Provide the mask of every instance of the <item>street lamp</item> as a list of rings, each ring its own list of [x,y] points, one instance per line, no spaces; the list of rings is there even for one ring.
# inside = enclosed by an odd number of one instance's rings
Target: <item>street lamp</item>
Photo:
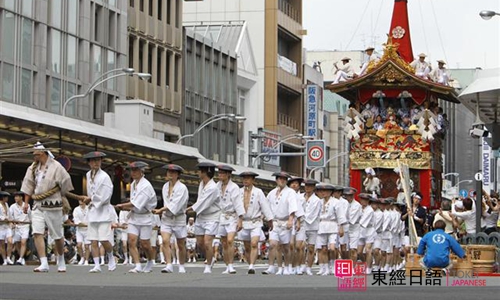
[[[325,168],[330,161],[339,157],[349,154],[349,152],[342,152],[340,153],[335,155],[329,159],[325,162],[325,166],[323,167],[317,167],[312,169],[309,174],[309,178],[312,179],[312,176],[315,171],[319,169]]]
[[[226,119],[233,119],[237,121],[242,121],[246,120],[246,117],[240,116],[238,116],[234,114],[219,114],[211,117],[206,120],[197,128],[195,130],[192,134],[183,135],[177,140],[176,144],[181,144],[182,140],[189,137],[192,137],[198,133],[205,127],[214,122]]]
[[[300,134],[294,133],[296,134],[291,134],[286,136],[279,140],[279,142],[270,149],[277,149],[281,144],[288,140],[293,139],[302,139],[300,140],[308,139],[312,139],[315,137],[309,136],[303,136],[305,135],[298,133]],[[270,156],[268,155],[272,152],[269,151],[267,152],[261,153],[255,157],[254,161],[253,162],[252,167],[255,168],[257,163],[261,157],[266,156]]]
[[[485,10],[484,10],[479,13],[479,14],[484,20],[488,20],[492,18],[492,17],[496,15],[500,15],[499,13],[493,11]]]
[[[96,87],[105,82],[112,79],[123,76],[133,76],[135,75],[144,80],[148,80],[151,78],[151,74],[147,73],[142,73],[134,72],[134,69],[130,68],[126,68],[122,69],[117,69],[109,71],[105,73],[95,80],[90,86],[84,94],[76,95],[69,98],[64,102],[63,107],[62,115],[66,117],[66,108],[68,104],[72,101],[76,99],[83,98],[87,97]],[[123,73],[113,75],[108,77],[105,77],[111,73],[119,71]]]

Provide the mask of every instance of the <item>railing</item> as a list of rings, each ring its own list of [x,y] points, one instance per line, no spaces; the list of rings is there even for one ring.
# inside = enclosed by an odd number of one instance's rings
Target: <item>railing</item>
[[[278,2],[278,6],[279,10],[283,12],[283,13],[297,22],[300,23],[300,15],[299,13],[288,1],[284,0],[279,0]]]
[[[293,130],[298,131],[299,129],[299,121],[283,113],[278,113],[278,125],[284,125],[291,128]]]

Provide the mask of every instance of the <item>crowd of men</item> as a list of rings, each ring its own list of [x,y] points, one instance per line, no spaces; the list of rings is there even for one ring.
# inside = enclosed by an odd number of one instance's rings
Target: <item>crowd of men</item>
[[[63,222],[77,227],[76,240],[81,264],[93,263],[90,273],[102,273],[101,266],[107,261],[109,271],[116,270],[116,260],[113,252],[115,229],[120,230],[124,263],[134,265],[129,273],[150,273],[155,262],[160,244],[160,258],[166,263],[161,273],[174,273],[174,259],[178,266],[177,273],[186,273],[185,262],[196,262],[198,250],[206,260],[203,273],[210,274],[219,253],[217,247],[222,246],[222,257],[226,266],[223,274],[234,274],[235,240],[243,243],[242,251],[238,251],[242,260],[248,263],[248,274],[256,274],[255,265],[265,237],[263,227],[268,229],[268,267],[262,274],[295,275],[313,275],[312,268],[316,257],[320,267],[318,275],[332,275],[334,261],[340,258],[366,262],[368,275],[374,270],[390,271],[404,268],[404,258],[410,246],[408,235],[408,219],[414,219],[418,237],[430,230],[426,211],[420,206],[421,194],[413,194],[411,208],[393,198],[381,199],[373,182],[380,183],[372,169],[366,170],[365,191],[354,198],[358,191],[353,188],[319,183],[315,180],[292,177],[284,172],[273,173],[277,186],[267,194],[254,185],[257,173],[247,171],[237,174],[244,184],[241,188],[231,180],[234,170],[231,166],[203,162],[198,164],[199,186],[196,202],[188,207],[189,194],[187,188],[180,180],[184,168],[173,164],[164,165],[166,182],[162,190],[163,205],[159,207],[155,190],[144,174],[148,164],[138,161],[128,164],[133,181],[130,190],[130,199],[113,207],[110,202],[113,191],[113,184],[107,173],[100,168],[104,153],[96,151],[84,155],[91,169],[86,173],[87,195],[74,195],[69,174],[41,144],[36,144],[34,154],[34,162],[27,170],[20,192],[15,194],[15,204],[7,208],[8,193],[2,192],[0,204],[0,245],[9,245],[0,249],[0,254],[6,263],[11,265],[12,244],[20,254],[17,263],[23,264],[30,225],[40,265],[33,272],[49,272],[49,267],[44,236],[47,230],[54,254],[58,272],[65,272],[71,234],[64,234]],[[444,231],[454,234],[462,221],[468,233],[474,230],[470,217],[475,208],[470,198],[453,204],[450,213],[444,205],[435,218],[453,224]],[[68,220],[68,202],[66,196],[78,199],[80,205],[73,210],[73,220]],[[498,207],[492,199],[486,201],[491,219],[498,218]],[[186,225],[187,215],[195,212],[196,218],[189,218]],[[213,181],[217,169],[219,182]],[[141,264],[141,251],[145,259],[145,265]]]

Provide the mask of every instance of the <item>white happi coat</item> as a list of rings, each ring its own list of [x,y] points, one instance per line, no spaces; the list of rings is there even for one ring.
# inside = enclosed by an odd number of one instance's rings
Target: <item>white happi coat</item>
[[[91,199],[91,203],[89,204],[88,219],[88,223],[107,222],[112,222],[112,217],[110,214],[110,203],[113,192],[113,185],[111,180],[108,174],[102,170],[100,168],[96,173],[92,181],[91,175],[91,171],[87,172],[86,176],[87,178],[87,194]]]
[[[360,227],[360,220],[362,213],[362,207],[360,203],[354,199],[349,203],[348,212],[349,231],[359,231]]]
[[[392,213],[387,209],[383,211],[383,215],[382,232],[382,239],[391,239],[392,237],[391,233],[392,223],[394,220]]]
[[[161,222],[168,225],[175,226],[185,226],[186,222],[186,215],[185,211],[187,207],[189,198],[189,193],[186,185],[181,182],[177,180],[173,187],[171,195],[169,195],[170,182],[169,181],[165,183],[162,189],[163,202],[163,206],[168,208],[168,210],[164,211],[161,218]]]
[[[220,202],[220,193],[216,183],[211,179],[206,185],[202,181],[199,186],[198,193],[198,198],[196,202],[192,207],[193,211],[197,213],[196,223],[203,222],[211,222],[215,221],[218,222],[220,218],[221,207]]]
[[[366,237],[370,236],[374,234],[375,229],[373,225],[374,219],[375,217],[373,208],[369,205],[368,205],[364,208],[362,208],[361,215],[359,222],[361,230],[362,237]]]
[[[304,226],[306,231],[317,231],[319,227],[320,217],[321,212],[323,205],[323,201],[314,193],[307,199],[304,198],[305,201],[304,208],[305,213],[304,218]]]
[[[133,205],[129,218],[128,223],[139,226],[152,225],[152,211],[157,205],[157,200],[156,193],[153,187],[149,181],[143,176],[138,182],[134,180],[131,185],[130,197],[130,201]]]
[[[88,225],[88,214],[89,210],[87,205],[85,208],[81,208],[81,206],[77,206],[73,211],[73,222],[76,226],[77,225],[83,224]],[[75,230],[82,232],[86,232],[88,228],[86,227],[82,227],[78,226]]]
[[[335,200],[332,196],[327,201],[321,200],[323,203],[320,216],[320,220],[318,230],[318,234],[327,234],[338,233],[339,228],[338,223],[337,210],[338,200]]]
[[[9,219],[9,207],[7,203],[5,202],[4,204],[0,203],[0,221],[5,221]],[[7,230],[9,227],[9,223],[0,222],[0,231]],[[2,245],[0,246],[5,246],[3,245]],[[5,208],[4,206],[5,204]]]
[[[278,188],[273,189],[268,195],[267,198],[269,202],[274,217],[272,218],[276,221],[287,221],[290,215],[297,212],[297,193],[292,189],[288,187],[284,187],[278,195]]]
[[[240,190],[239,186],[235,183],[229,179],[226,188],[224,192],[222,190],[222,183],[220,180],[217,184],[217,188],[219,189],[221,204],[221,209],[220,224],[223,225],[231,224],[237,221],[238,217],[245,214],[243,203],[243,198],[240,198]]]
[[[243,229],[250,229],[259,228],[263,226],[262,217],[264,216],[267,221],[273,220],[273,214],[268,201],[265,196],[262,190],[254,186],[252,186],[250,197],[250,201],[248,205],[247,211],[243,214]],[[245,188],[243,187],[239,189],[239,199],[244,207],[244,196]]]
[[[383,212],[379,209],[378,209],[374,211],[374,216],[372,222],[374,228],[377,233],[377,234],[381,234],[383,230],[384,216]]]
[[[70,175],[59,162],[49,157],[46,162],[45,168],[41,169],[39,164],[33,164],[28,168],[22,183],[21,191],[27,195],[36,195],[44,193],[50,190],[57,185],[61,189],[52,195],[40,201],[34,201],[33,210],[62,210],[62,196],[74,189],[72,184]],[[33,174],[33,168],[36,167],[36,168]]]

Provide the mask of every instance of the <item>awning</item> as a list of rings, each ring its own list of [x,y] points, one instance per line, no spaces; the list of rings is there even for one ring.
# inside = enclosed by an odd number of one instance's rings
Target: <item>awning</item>
[[[500,122],[499,110],[500,106],[500,68],[494,68],[496,69],[477,70],[475,79],[459,96],[460,101],[471,111],[476,115],[476,104],[479,103],[479,114],[480,118],[484,123],[489,124]]]

